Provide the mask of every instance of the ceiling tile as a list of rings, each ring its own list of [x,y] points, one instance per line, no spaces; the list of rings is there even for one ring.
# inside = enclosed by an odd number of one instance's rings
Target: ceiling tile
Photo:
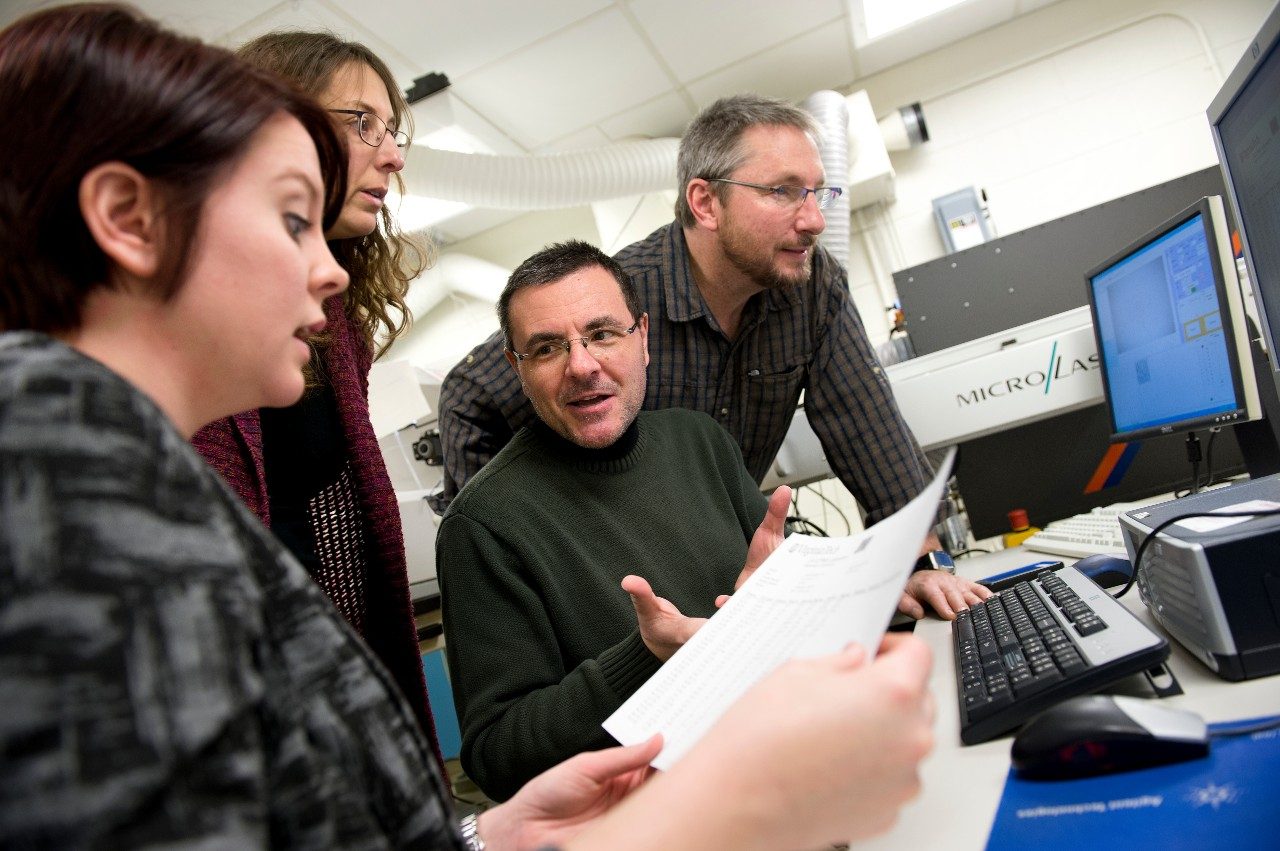
[[[188,0],[143,0],[134,4],[147,14],[178,30],[197,35],[206,40],[221,42],[225,35],[245,23],[264,15],[283,5],[277,0],[230,0],[218,3],[193,3]]]
[[[845,7],[841,0],[717,0],[693,4],[685,0],[632,0],[630,9],[660,54],[681,82],[687,82],[726,67],[813,29],[818,25],[845,18]]]
[[[303,30],[332,32],[340,38],[362,43],[385,62],[402,88],[407,88],[421,72],[414,61],[393,48],[374,31],[325,2],[305,3],[282,2],[275,4],[263,14],[245,19],[242,23],[220,35],[216,40],[228,47],[235,48],[260,35],[277,30]]]
[[[642,137],[651,138],[682,136],[684,129],[695,113],[681,96],[674,92],[670,92],[612,117],[600,121],[598,126],[613,142],[631,138]]]
[[[447,150],[502,154],[522,154],[526,151],[459,97],[456,91],[451,88],[414,103],[411,107],[416,141]],[[430,138],[431,134],[442,131],[447,133],[457,129],[479,145],[460,145],[440,144]]]
[[[613,4],[607,0],[557,0],[553,3],[517,2],[510,0],[468,0],[464,2],[369,2],[365,0],[329,0],[373,31],[379,32],[402,54],[418,58],[423,65],[423,72],[433,70],[442,72],[454,79],[483,67]]]
[[[10,0],[0,7],[0,27],[7,26],[28,13],[48,5],[42,0]]]
[[[616,10],[592,17],[454,82],[461,97],[524,145],[532,149],[653,98],[671,88],[667,76],[626,18]]]
[[[1018,0],[1017,7],[1017,15],[1026,14],[1060,1],[1058,0]]]
[[[688,85],[687,89],[701,108],[720,97],[748,91],[793,100],[800,100],[819,89],[844,89],[854,81],[849,34],[846,23],[840,20],[832,22]]]

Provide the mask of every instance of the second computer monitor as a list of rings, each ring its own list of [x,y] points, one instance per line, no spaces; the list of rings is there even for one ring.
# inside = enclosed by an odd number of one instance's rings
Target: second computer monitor
[[[1200,200],[1086,275],[1113,441],[1127,441],[1155,435],[1237,423],[1262,416],[1244,320],[1239,287],[1221,199],[1213,195]]]
[[[1280,5],[1274,6],[1255,37],[1246,47],[1244,54],[1210,105],[1208,115],[1219,158],[1232,213],[1239,228],[1240,245],[1249,273],[1263,340],[1268,349],[1273,382],[1280,388],[1280,265],[1280,69]]]

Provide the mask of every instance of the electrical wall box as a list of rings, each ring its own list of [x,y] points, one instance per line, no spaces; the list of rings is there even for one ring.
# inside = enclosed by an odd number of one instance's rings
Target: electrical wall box
[[[1137,583],[1142,598],[1155,620],[1193,655],[1224,679],[1235,681],[1280,673],[1280,515],[1239,518],[1200,518],[1179,522],[1163,529],[1147,546],[1137,570]],[[1127,512],[1119,516],[1130,560],[1134,559],[1138,545],[1161,523],[1173,517],[1194,512],[1265,510],[1280,507],[1280,477],[1269,476]]]
[[[990,224],[977,192],[973,187],[967,187],[934,199],[932,203],[935,219],[941,237],[948,253],[959,251],[982,244],[993,237]]]

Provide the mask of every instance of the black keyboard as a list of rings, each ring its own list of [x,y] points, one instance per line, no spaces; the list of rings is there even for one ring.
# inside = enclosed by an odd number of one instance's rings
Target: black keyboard
[[[1042,710],[1067,698],[1095,691],[1123,678],[1157,665],[1169,657],[1170,645],[1094,582],[1070,566],[1040,572],[958,615],[952,628],[963,744],[977,744],[1012,730]]]

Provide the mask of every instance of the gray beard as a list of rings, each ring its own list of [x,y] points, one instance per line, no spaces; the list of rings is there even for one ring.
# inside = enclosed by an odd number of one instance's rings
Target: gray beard
[[[752,258],[748,252],[740,247],[739,239],[735,236],[722,242],[723,253],[731,265],[759,287],[766,290],[784,289],[799,285],[810,277],[812,270],[812,249],[807,257],[800,275],[794,279],[779,274],[774,266],[766,262],[762,263]],[[816,239],[809,248],[816,246]]]

